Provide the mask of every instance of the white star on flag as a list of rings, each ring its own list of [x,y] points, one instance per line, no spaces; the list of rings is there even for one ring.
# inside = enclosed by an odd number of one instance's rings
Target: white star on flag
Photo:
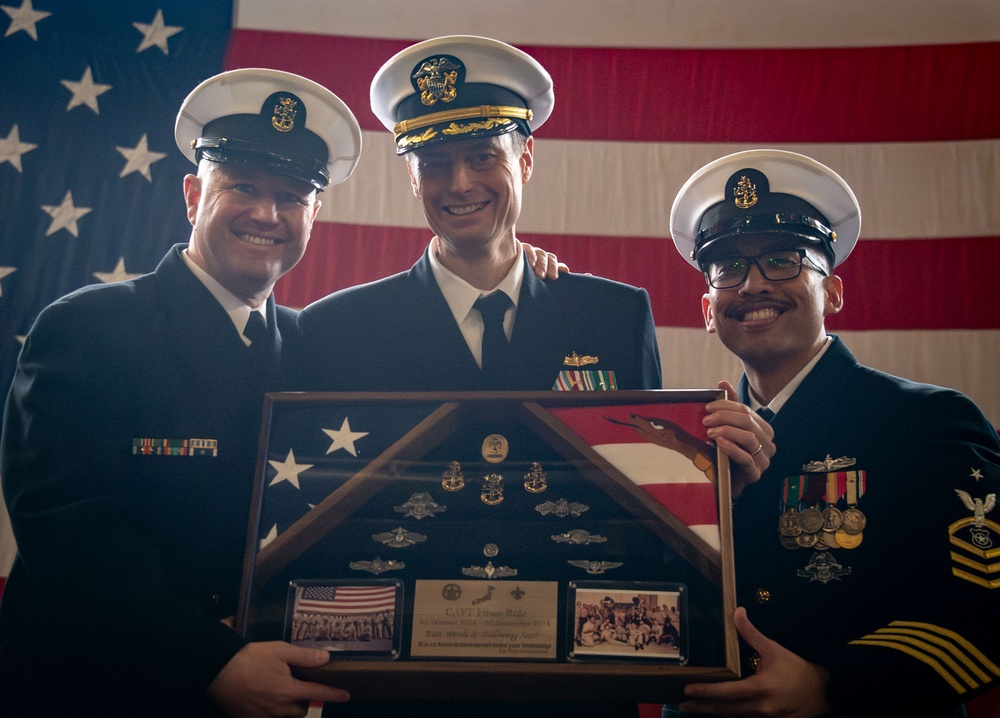
[[[113,271],[109,273],[103,272],[94,272],[92,275],[103,283],[108,283],[122,281],[126,281],[141,276],[140,273],[129,273],[126,271],[123,257],[119,257],[116,265]]]
[[[37,30],[35,26],[37,22],[51,15],[51,12],[34,11],[31,0],[24,0],[20,8],[9,6],[0,6],[5,12],[13,20],[5,33],[5,37],[9,36],[18,31],[25,31],[33,40],[38,41]]]
[[[78,229],[76,221],[83,216],[91,212],[91,208],[85,207],[75,207],[73,203],[72,192],[68,190],[59,206],[47,205],[42,206],[43,210],[54,218],[45,236],[49,236],[64,228],[71,233],[74,237],[78,237]]]
[[[160,48],[165,56],[169,54],[167,39],[184,29],[180,26],[165,26],[162,10],[158,9],[151,24],[132,22],[133,26],[145,35],[135,54],[138,54],[151,47],[156,46]]]
[[[301,489],[299,482],[299,474],[315,465],[297,464],[294,455],[294,451],[290,449],[286,458],[283,462],[272,460],[267,461],[278,473],[270,482],[268,486],[272,486],[283,481],[287,481],[296,487],[296,489]]]
[[[278,533],[277,528],[277,524],[274,524],[268,532],[266,536],[259,541],[259,549],[262,549],[277,538]]]
[[[80,81],[76,82],[62,79],[61,83],[74,94],[66,108],[67,112],[80,105],[85,104],[97,114],[99,114],[97,97],[111,89],[112,85],[94,83],[91,67],[88,65]]]
[[[10,162],[18,172],[22,172],[21,155],[38,147],[34,144],[20,142],[18,125],[14,124],[12,129],[6,138],[0,138],[0,165],[4,162]]]
[[[356,457],[357,453],[354,443],[355,440],[368,435],[368,432],[352,432],[349,424],[349,420],[346,416],[339,430],[323,429],[323,432],[327,434],[333,441],[326,453],[329,454],[339,449],[343,449]]]
[[[16,271],[16,267],[8,266],[0,266],[0,280],[12,273]],[[4,296],[3,295],[2,288],[2,283],[0,283],[0,297]]]
[[[166,157],[167,153],[156,152],[148,150],[147,136],[144,132],[135,148],[116,146],[116,150],[128,159],[118,178],[124,177],[132,172],[140,172],[147,181],[152,181],[150,165]]]

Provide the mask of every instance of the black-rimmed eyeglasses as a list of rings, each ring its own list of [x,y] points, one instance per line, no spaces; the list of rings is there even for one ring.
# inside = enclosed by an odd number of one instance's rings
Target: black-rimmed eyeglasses
[[[718,289],[726,289],[743,285],[751,265],[756,265],[765,279],[776,282],[790,280],[800,276],[803,266],[819,272],[825,277],[828,273],[816,264],[807,254],[805,249],[778,250],[750,257],[730,257],[711,262],[702,268],[711,287]],[[807,260],[810,265],[804,265]]]

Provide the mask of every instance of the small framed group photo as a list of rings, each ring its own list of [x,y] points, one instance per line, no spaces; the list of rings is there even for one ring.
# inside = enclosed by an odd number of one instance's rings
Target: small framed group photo
[[[302,580],[289,583],[285,633],[285,640],[295,645],[325,650],[342,658],[355,657],[369,659],[377,658],[394,659],[399,656],[401,606],[403,591],[402,583],[394,580]]]
[[[569,658],[579,661],[663,661],[684,665],[687,661],[687,629],[686,590],[684,584],[652,583],[620,583],[595,581],[570,583],[568,616]]]

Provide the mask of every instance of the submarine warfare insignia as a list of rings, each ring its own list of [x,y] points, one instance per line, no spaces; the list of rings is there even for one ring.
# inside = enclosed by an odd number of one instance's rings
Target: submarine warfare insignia
[[[486,567],[478,566],[463,567],[461,570],[462,574],[466,576],[492,579],[510,577],[517,575],[517,570],[506,566],[494,567],[492,562],[487,562]]]
[[[464,475],[461,470],[461,464],[457,461],[452,461],[449,466],[448,470],[444,472],[441,484],[444,489],[448,491],[457,491],[461,489],[465,486]]]
[[[531,493],[539,493],[544,492],[547,488],[547,474],[543,471],[539,462],[533,462],[530,471],[524,475],[524,488]]]
[[[565,366],[578,367],[596,364],[599,362],[599,358],[592,356],[580,356],[574,351],[570,355],[565,357],[563,363]]]
[[[373,540],[393,548],[398,548],[407,547],[427,540],[427,536],[412,532],[406,531],[402,526],[392,531],[375,534],[372,535]]]
[[[622,566],[624,562],[605,561],[571,560],[567,560],[569,564],[584,569],[587,573],[597,575],[605,573],[608,570]]]
[[[542,515],[554,514],[559,517],[563,518],[569,515],[576,517],[580,516],[590,508],[586,505],[578,502],[569,502],[564,498],[560,498],[555,502],[549,501],[538,505],[534,508]]]
[[[561,543],[567,543],[573,545],[587,545],[593,543],[603,543],[607,541],[607,538],[601,535],[591,534],[587,531],[582,529],[575,529],[559,534],[552,535],[551,538],[554,542]]]
[[[376,557],[373,561],[357,561],[349,563],[349,567],[353,570],[357,570],[366,571],[376,575],[389,571],[396,570],[400,570],[405,568],[405,562],[393,560],[384,561],[380,557]]]
[[[827,472],[850,467],[856,463],[856,459],[843,456],[836,459],[831,458],[831,454],[827,454],[824,460],[808,462],[802,466],[802,470],[806,472]]]
[[[448,507],[435,503],[430,494],[425,492],[418,492],[412,494],[408,500],[402,505],[393,507],[395,511],[403,514],[408,517],[412,517],[419,520],[427,517],[431,517],[440,512],[445,511]]]

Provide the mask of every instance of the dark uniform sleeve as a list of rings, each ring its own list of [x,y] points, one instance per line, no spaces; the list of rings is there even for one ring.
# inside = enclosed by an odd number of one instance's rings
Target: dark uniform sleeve
[[[662,375],[660,357],[653,318],[648,294],[645,289],[639,289],[641,300],[641,309],[639,313],[639,322],[642,351],[640,361],[640,371],[642,378],[642,389],[662,389]]]
[[[908,418],[899,424],[917,427],[910,442],[892,441],[895,446],[906,446],[893,489],[898,497],[899,515],[894,518],[898,540],[884,559],[888,591],[865,599],[877,607],[882,620],[819,661],[832,672],[828,693],[837,715],[950,715],[949,711],[1000,682],[1000,510],[996,506],[1000,488],[1000,448],[996,431],[968,399],[950,390],[937,390],[925,395],[919,406],[899,408],[919,412],[919,419]],[[885,426],[887,436],[899,429]]]
[[[62,301],[44,310],[25,342],[5,410],[0,461],[4,491],[20,553],[7,588],[8,616],[34,622],[46,635],[66,638],[54,644],[37,637],[39,656],[47,652],[56,660],[65,644],[88,646],[90,660],[113,659],[150,675],[182,666],[186,678],[203,690],[245,641],[178,591],[177,579],[167,568],[161,545],[151,540],[147,517],[162,507],[136,504],[139,477],[130,475],[121,437],[134,436],[130,422],[138,404],[151,398],[123,391],[124,377],[143,373],[128,346],[116,346],[122,336],[112,327],[97,327],[86,306]]]

